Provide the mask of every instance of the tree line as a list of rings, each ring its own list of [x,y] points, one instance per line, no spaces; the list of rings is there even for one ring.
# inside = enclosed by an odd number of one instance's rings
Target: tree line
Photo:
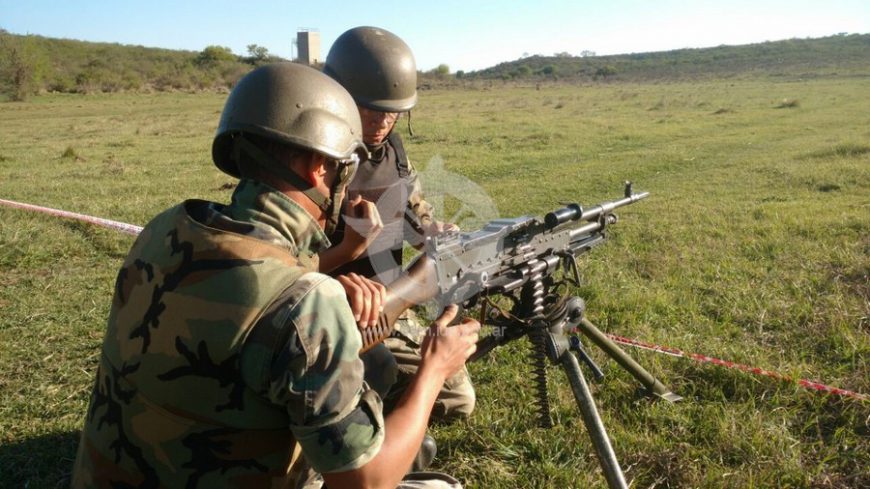
[[[197,52],[51,38],[33,35],[17,35],[0,30],[0,91],[12,100],[23,100],[34,94],[46,92],[77,93],[185,90],[189,91],[230,89],[245,73],[260,64],[282,59],[269,53],[267,48],[253,44],[247,46],[247,55],[236,55],[227,47],[214,45]]]
[[[603,56],[585,50],[576,56],[566,51],[549,56],[524,54],[520,59],[477,71],[451,73],[448,65],[442,64],[431,70],[419,73],[421,87],[464,85],[477,82],[490,83],[494,80],[529,82],[552,81],[572,82],[597,81],[651,81],[696,78],[726,78],[738,76],[777,76],[870,75],[870,34],[843,34],[816,39],[794,39],[747,45]],[[229,48],[217,45],[208,46],[197,52],[51,38],[33,35],[16,35],[0,29],[0,93],[10,100],[23,100],[33,94],[49,92],[74,93],[137,91],[172,91],[228,90],[246,73],[259,64],[281,60],[261,45],[247,45],[247,55],[237,55]]]
[[[645,82],[663,80],[726,78],[744,76],[808,76],[831,75],[870,75],[870,34],[850,34],[843,33],[827,37],[810,39],[791,39],[736,46],[723,46],[655,52],[600,56],[590,51],[581,51],[579,57],[563,51],[550,56],[526,55],[515,61],[505,62],[489,68],[469,73],[456,73],[457,77],[470,80],[551,80],[586,81],[617,80]]]

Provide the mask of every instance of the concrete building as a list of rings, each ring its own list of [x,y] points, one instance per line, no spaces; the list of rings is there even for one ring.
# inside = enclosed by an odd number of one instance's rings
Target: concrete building
[[[308,29],[301,29],[297,34],[298,62],[313,65],[322,62],[320,51],[320,35],[319,31]]]

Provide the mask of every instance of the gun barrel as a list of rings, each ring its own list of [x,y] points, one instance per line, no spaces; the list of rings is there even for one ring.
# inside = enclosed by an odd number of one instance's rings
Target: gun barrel
[[[649,192],[641,192],[643,193],[632,194],[622,199],[610,202],[606,202],[584,210],[581,219],[588,222],[586,224],[570,230],[570,239],[573,241],[585,236],[589,236],[600,230],[606,225],[616,222],[616,216],[611,214],[614,209],[639,201],[649,196]]]
[[[581,219],[589,221],[590,220],[598,218],[600,215],[610,213],[615,209],[623,206],[628,205],[643,199],[649,196],[649,192],[642,192],[640,193],[632,194],[622,199],[603,203],[583,210]]]
[[[602,223],[598,221],[594,221],[585,224],[577,228],[570,230],[570,239],[572,243],[579,238],[586,237],[598,231],[603,227]]]

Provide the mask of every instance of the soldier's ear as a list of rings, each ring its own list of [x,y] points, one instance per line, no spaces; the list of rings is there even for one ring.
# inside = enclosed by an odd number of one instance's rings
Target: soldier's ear
[[[327,173],[326,164],[327,160],[325,156],[318,153],[311,152],[308,155],[304,166],[305,170],[303,176],[310,185],[316,188],[326,184],[325,180]]]

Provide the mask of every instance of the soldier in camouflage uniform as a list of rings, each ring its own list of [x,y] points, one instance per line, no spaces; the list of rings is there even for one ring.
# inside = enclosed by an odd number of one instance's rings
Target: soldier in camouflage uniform
[[[212,149],[216,166],[241,180],[228,205],[191,199],[156,216],[141,232],[119,272],[95,383],[73,471],[72,487],[213,488],[295,488],[300,482],[302,460],[321,473],[329,487],[397,486],[423,438],[430,410],[443,381],[459,369],[474,350],[479,326],[473,320],[447,329],[456,309],[447,311],[434,324],[424,344],[423,364],[409,391],[392,413],[383,417],[381,399],[363,380],[359,331],[346,296],[352,291],[338,281],[317,272],[317,254],[331,245],[323,230],[335,218],[342,199],[342,186],[352,177],[362,146],[359,116],[351,97],[335,82],[315,70],[297,64],[281,63],[260,67],[243,78],[229,95]],[[458,487],[450,477],[413,476],[399,487]]]
[[[410,111],[417,102],[416,82],[417,74],[413,55],[407,44],[391,32],[373,27],[357,27],[342,34],[329,50],[323,70],[348,90],[358,105],[363,125],[363,139],[371,155],[369,159],[362,161],[356,176],[348,187],[349,197],[359,196],[376,203],[384,228],[360,258],[339,268],[338,273],[354,272],[386,284],[396,279],[401,272],[404,241],[419,249],[425,235],[440,232],[446,227],[456,229],[453,225],[440,223],[433,218],[433,208],[424,199],[417,173],[405,153],[400,135],[393,130],[401,113]],[[412,310],[397,322],[395,335],[384,342],[397,362],[398,376],[384,401],[388,407],[396,401],[412,379],[420,363],[419,347],[425,330],[415,318]],[[432,415],[442,419],[469,416],[475,405],[475,392],[466,368],[445,382]],[[387,364],[390,360],[378,355],[382,350],[374,350],[365,356],[367,363]],[[355,220],[346,225],[340,226],[332,241],[341,242],[343,229],[354,228]],[[371,372],[382,372],[389,377],[385,380],[368,379],[374,384],[388,384],[394,380],[386,374],[389,370],[382,368]]]

